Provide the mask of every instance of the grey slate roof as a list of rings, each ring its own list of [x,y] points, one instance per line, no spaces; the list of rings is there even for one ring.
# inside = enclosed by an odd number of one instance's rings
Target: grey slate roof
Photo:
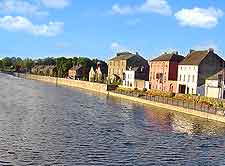
[[[117,56],[109,60],[109,61],[122,60],[126,60],[138,55],[134,54],[133,54],[129,52],[120,52],[122,53],[118,53]]]
[[[210,51],[207,50],[203,51],[193,51],[189,54],[187,56],[184,60],[180,62],[180,65],[199,65],[206,56],[208,56],[209,52]]]
[[[224,75],[223,79],[224,78],[225,81],[225,69],[222,70],[211,76],[206,79],[209,80],[218,80],[218,76],[220,75]]]
[[[173,53],[168,54],[166,53],[164,54],[163,54],[160,56],[150,61],[174,61],[179,62],[183,60],[185,58],[183,56]]]

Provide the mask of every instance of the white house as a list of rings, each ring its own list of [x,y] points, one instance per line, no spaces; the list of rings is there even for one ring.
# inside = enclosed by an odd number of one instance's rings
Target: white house
[[[149,89],[148,73],[148,69],[146,69],[143,67],[133,67],[135,68],[130,68],[130,69],[125,71],[124,79],[123,82],[123,86],[130,88],[135,88],[142,89],[144,88]]]
[[[178,82],[177,80],[178,88],[178,93],[189,94],[196,94],[200,91],[200,87],[198,87],[198,65],[185,65],[183,64],[178,66]]]
[[[225,95],[224,97],[224,91],[225,87],[224,89],[225,72],[224,70],[221,70],[221,71],[212,76],[208,78],[207,78],[206,82],[205,87],[206,96],[209,97],[221,99],[224,99]]]
[[[201,51],[197,51],[191,50],[190,52],[184,60],[180,63],[179,62],[178,69],[177,91],[178,93],[189,94],[194,94],[198,95],[205,96],[205,82],[207,78],[215,74],[220,71],[224,68],[224,60],[221,58],[216,54],[215,54],[213,49],[208,49],[210,50]]]

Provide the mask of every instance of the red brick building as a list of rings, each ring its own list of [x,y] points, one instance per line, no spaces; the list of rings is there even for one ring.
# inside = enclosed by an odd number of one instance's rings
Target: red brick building
[[[175,53],[168,54],[166,53],[154,59],[149,62],[150,70],[150,75],[149,79],[150,81],[150,85],[151,89],[156,89],[164,91],[172,92],[176,93],[177,85],[178,63],[179,64],[184,58],[184,57],[180,55],[179,56],[177,52]]]

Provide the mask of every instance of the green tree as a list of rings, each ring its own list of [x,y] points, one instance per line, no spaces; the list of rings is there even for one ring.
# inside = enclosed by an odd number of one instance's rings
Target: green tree
[[[0,61],[0,70],[4,69],[3,68],[3,63],[1,59]]]
[[[3,67],[6,68],[10,68],[13,64],[11,60],[12,59],[8,57],[4,57],[6,58],[2,59]]]
[[[34,66],[34,61],[31,59],[27,58],[23,60],[23,67],[27,69],[27,71],[29,71],[30,72],[32,67]]]

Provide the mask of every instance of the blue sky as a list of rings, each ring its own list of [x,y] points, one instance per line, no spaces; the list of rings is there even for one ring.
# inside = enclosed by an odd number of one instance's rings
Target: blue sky
[[[106,60],[114,55],[117,51],[127,51],[138,52],[146,58],[149,59],[154,57],[165,51],[178,51],[185,55],[191,48],[196,49],[206,49],[212,46],[222,57],[225,52],[224,38],[225,30],[225,2],[220,0],[181,0],[177,1],[171,0],[99,0],[92,1],[82,0],[0,0],[0,57],[10,56],[14,56],[35,58],[53,56],[86,56],[92,58],[100,58]]]

